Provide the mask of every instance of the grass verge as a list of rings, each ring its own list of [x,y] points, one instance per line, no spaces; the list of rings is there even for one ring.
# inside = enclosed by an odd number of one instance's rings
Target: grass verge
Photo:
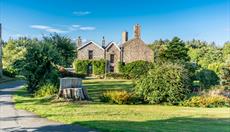
[[[185,107],[173,106],[151,105],[114,105],[94,103],[74,103],[68,102],[52,101],[52,98],[33,98],[26,93],[25,89],[20,89],[22,90],[16,92],[14,96],[14,100],[16,104],[16,109],[22,109],[30,111],[35,113],[41,116],[49,119],[69,124],[80,124],[89,127],[98,129],[102,131],[107,131],[138,132],[167,131],[175,132],[180,131],[185,131],[198,132],[202,131],[217,132],[229,132],[230,128],[230,108],[197,108]],[[89,94],[93,99],[93,100],[97,101],[100,94],[104,91],[110,89],[112,90],[117,89],[131,89],[132,85],[130,81],[118,80],[84,80],[85,87],[87,87]]]

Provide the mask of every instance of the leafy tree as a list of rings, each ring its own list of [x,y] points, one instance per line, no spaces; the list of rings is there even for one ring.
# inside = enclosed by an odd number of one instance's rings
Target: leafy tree
[[[41,41],[36,43],[27,48],[27,51],[24,57],[24,58],[21,59],[17,61],[17,66],[20,70],[21,76],[22,74],[25,78],[27,82],[28,86],[28,91],[33,93],[34,92],[38,90],[40,86],[46,83],[58,84],[58,74],[57,65],[61,65],[61,56],[56,47],[47,41]]]
[[[161,40],[156,40],[151,44],[148,46],[153,50],[154,54],[154,62],[156,63],[160,63],[164,61],[165,61],[164,58],[164,52],[166,48],[167,43],[168,45],[169,40],[164,40],[164,41],[160,39]]]
[[[208,68],[208,65],[214,63],[222,63],[223,61],[223,57],[222,50],[218,48],[212,46],[208,46],[204,48],[203,52],[204,52],[203,56],[199,58],[198,63],[201,67],[206,68]]]
[[[206,46],[207,45],[209,44],[205,41],[203,41],[194,39],[190,41],[187,41],[186,44],[187,48],[199,49]]]
[[[225,63],[222,69],[221,80],[222,87],[223,85],[225,88],[230,90],[230,56],[227,57],[229,58],[227,58]]]
[[[190,60],[190,57],[188,55],[188,48],[185,47],[185,43],[177,37],[175,37],[167,44],[166,49],[164,53],[164,58],[165,56],[166,60],[173,62],[186,62]]]
[[[28,48],[31,44],[32,45],[38,41],[35,39],[31,39],[24,37],[20,37],[20,38],[15,40],[11,39],[4,45],[3,50],[3,64],[4,72],[6,72],[10,75],[14,75],[18,74],[18,69],[14,66],[16,61],[20,59],[23,59],[27,51],[27,46]]]
[[[165,63],[161,65],[156,65],[150,70],[149,71],[147,75],[138,80],[135,89],[136,94],[144,98],[145,101],[155,104],[167,102],[173,104],[177,104],[185,98],[188,94],[190,90],[191,82],[188,71],[182,66],[178,64],[175,64]]]
[[[61,58],[60,58],[63,65],[63,66],[68,67],[70,67],[72,64],[74,60],[76,53],[75,55],[75,50],[74,45],[71,41],[71,39],[67,37],[58,35],[59,34],[51,34],[50,36],[44,37],[44,41],[47,41],[47,43],[50,43],[56,47],[58,51],[61,55]]]
[[[230,56],[230,42],[226,42],[224,45],[223,52],[224,58],[228,59],[227,58]]]

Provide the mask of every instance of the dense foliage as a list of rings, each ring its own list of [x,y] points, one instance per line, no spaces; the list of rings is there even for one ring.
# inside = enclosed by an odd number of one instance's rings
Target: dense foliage
[[[58,80],[59,74],[56,66],[61,64],[60,60],[61,56],[54,46],[49,43],[46,41],[41,41],[39,42],[34,44],[27,48],[27,51],[23,59],[17,61],[18,65],[17,68],[20,69],[20,74],[24,76],[27,82],[29,92],[34,92],[38,90],[40,86],[48,82],[54,84],[58,84]]]
[[[197,70],[196,76],[197,78],[195,79],[199,80],[200,86],[202,89],[209,88],[211,86],[220,84],[219,83],[219,78],[215,72],[211,70],[206,69],[202,69],[198,71]]]
[[[141,96],[145,99],[144,100],[152,104],[164,103],[164,102],[173,104],[177,104],[181,101],[186,97],[190,90],[191,82],[189,77],[188,72],[183,66],[176,64],[172,64],[166,63],[162,65],[157,65],[152,68],[148,73],[148,74],[137,81],[137,84],[135,88],[137,95]]]
[[[226,106],[229,107],[230,105],[230,99],[223,96],[195,96],[191,98],[187,100],[186,100],[179,105],[185,106],[196,107],[222,107]]]
[[[185,43],[177,37],[174,37],[166,46],[166,48],[164,52],[164,56],[166,60],[173,62],[178,62],[176,61],[182,62],[186,62],[190,60],[190,58],[187,53],[188,51],[189,50],[185,47]]]
[[[74,68],[76,73],[81,74],[87,74],[87,70],[88,66],[91,62],[88,60],[75,60],[73,64]]]
[[[105,60],[101,59],[103,60],[97,60],[92,62],[93,66],[93,73],[96,75],[101,75],[105,73]]]
[[[60,60],[62,64],[62,66],[66,67],[70,67],[72,64],[75,58],[75,48],[73,43],[72,43],[70,38],[63,36],[61,36],[57,34],[53,34],[53,35],[51,34],[50,36],[44,37],[44,41],[46,41],[48,43],[52,44],[57,50],[60,53],[61,57],[60,55]]]
[[[38,91],[35,92],[35,96],[38,97],[43,97],[50,96],[57,93],[58,91],[57,85],[56,87],[54,84],[50,83],[46,83],[40,87]]]
[[[101,97],[100,95],[100,100],[103,102],[105,102],[117,104],[135,104],[140,103],[140,99],[139,98],[135,96],[135,94],[125,91],[106,91],[108,92],[104,92],[102,95]]]
[[[140,78],[141,76],[147,74],[147,73],[149,70],[150,69],[153,67],[153,64],[150,62],[139,60],[141,61],[137,61],[129,63],[124,65],[120,64],[120,66],[119,66],[121,70],[121,72],[125,75],[130,77],[136,79]]]
[[[229,58],[227,58],[225,63],[223,67],[222,67],[221,82],[222,86],[226,87],[225,88],[225,89],[229,89],[230,91],[230,56],[227,57]]]
[[[101,59],[103,60],[79,60],[74,61],[74,68],[76,72],[76,73],[80,74],[84,74],[87,75],[88,73],[88,66],[90,65],[94,66],[92,67],[93,69],[93,74],[96,75],[100,75],[104,74],[105,70],[105,60]]]
[[[22,37],[15,40],[11,39],[3,46],[3,74],[11,77],[15,77],[18,73],[19,72],[17,68],[15,68],[16,62],[17,60],[22,59],[23,59],[27,51],[27,47],[28,47],[33,44],[38,42],[37,41],[36,39],[31,39],[24,37]]]

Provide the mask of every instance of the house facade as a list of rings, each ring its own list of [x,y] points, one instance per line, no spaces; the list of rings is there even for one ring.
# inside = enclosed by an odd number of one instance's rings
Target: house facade
[[[141,38],[141,28],[138,24],[134,26],[134,38],[129,40],[128,39],[128,32],[123,32],[122,35],[122,40],[121,44],[118,45],[117,43],[113,42],[111,42],[107,44],[105,44],[105,40],[103,36],[102,44],[101,45],[96,43],[92,41],[90,41],[84,44],[83,45],[80,36],[77,41],[77,59],[80,60],[99,60],[103,59],[106,60],[106,68],[107,72],[119,72],[118,69],[118,63],[121,62],[125,63],[125,64],[140,60],[142,60],[152,62],[153,60],[153,52],[144,42]],[[89,71],[92,70],[92,66],[88,66]]]

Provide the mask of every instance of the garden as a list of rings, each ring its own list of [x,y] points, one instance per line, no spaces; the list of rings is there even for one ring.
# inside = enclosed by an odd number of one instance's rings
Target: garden
[[[185,42],[176,37],[171,40],[157,40],[148,46],[154,50],[154,62],[138,61],[126,64],[119,62],[119,73],[110,73],[104,74],[105,60],[84,61],[75,59],[76,51],[74,45],[70,38],[56,34],[45,37],[41,40],[26,38],[21,38],[17,40],[10,40],[4,44],[3,50],[5,54],[3,56],[4,74],[13,77],[19,77],[24,79],[27,83],[24,88],[15,93],[14,98],[16,108],[28,110],[48,119],[58,121],[69,124],[79,124],[98,129],[102,131],[172,131],[229,131],[230,116],[229,112],[230,102],[230,43],[226,42],[223,48],[219,48],[214,44],[198,40],[194,40]],[[68,100],[61,98],[57,98],[59,82],[59,77],[78,77],[83,79],[83,86],[87,88],[90,99],[86,101]],[[86,77],[86,71],[85,66],[92,63],[94,77]],[[76,69],[74,73],[68,71],[63,68],[72,66]]]

